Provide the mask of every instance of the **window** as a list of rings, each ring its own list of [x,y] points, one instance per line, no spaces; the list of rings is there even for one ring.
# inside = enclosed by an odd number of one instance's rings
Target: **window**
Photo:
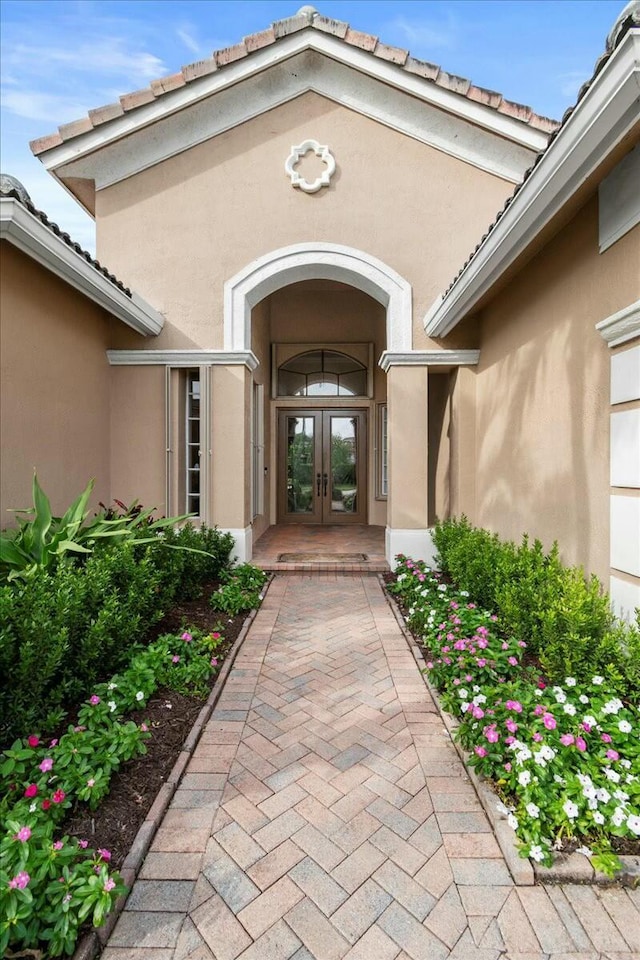
[[[377,447],[378,451],[377,462],[377,483],[378,487],[377,494],[379,498],[386,498],[388,495],[388,421],[387,404],[378,404],[378,423],[377,427],[378,435],[378,442]]]
[[[200,516],[201,466],[200,370],[187,370],[185,381],[186,394],[185,405],[186,420],[185,429],[185,458],[186,474],[185,479],[186,501],[186,512]]]
[[[328,350],[315,350],[297,355],[284,363],[278,368],[277,387],[278,396],[285,397],[355,397],[367,395],[367,369],[364,364],[344,354]]]
[[[264,385],[254,383],[252,399],[252,430],[251,437],[252,459],[252,517],[254,518],[264,513]]]

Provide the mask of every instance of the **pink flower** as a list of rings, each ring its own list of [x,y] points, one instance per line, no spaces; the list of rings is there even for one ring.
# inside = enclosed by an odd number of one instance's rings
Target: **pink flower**
[[[505,744],[507,745],[511,745],[514,741],[515,743],[515,737],[511,736],[505,738]]]
[[[48,799],[44,799],[42,802],[41,806],[44,811],[47,811],[50,807],[52,802]]]
[[[57,841],[53,843],[53,849],[57,851],[61,850],[63,847],[63,842],[61,841]]]
[[[555,729],[557,725],[555,718],[552,714],[548,712],[544,714],[543,719],[544,726],[549,730]]]
[[[518,663],[518,659],[514,656],[510,656],[508,659],[508,663],[513,666],[516,666]]]
[[[477,663],[477,665],[481,668],[485,667],[487,662],[486,659],[482,658],[478,658]]]
[[[93,778],[89,778],[91,779],[87,780],[87,785],[90,789],[91,788],[94,786],[95,786],[95,779]]]
[[[148,732],[149,729],[147,724],[143,722],[143,723],[140,724],[140,730],[143,732]]]
[[[584,731],[588,733],[592,732],[591,731],[591,725],[588,723],[583,722],[581,725]],[[603,735],[603,740],[605,736],[607,736],[608,735]],[[610,740],[608,741],[604,741],[606,742],[610,742]]]
[[[527,647],[527,643],[525,641],[521,640],[519,641],[518,642],[518,646],[522,648],[526,648]]]
[[[38,768],[43,772],[48,772],[52,769],[53,765],[53,760],[50,758],[44,758]]]
[[[84,839],[80,839],[79,841],[78,839],[78,846],[82,848],[82,849],[86,849],[88,846],[88,840]]]
[[[537,704],[534,710],[534,714],[535,716],[539,716],[543,714],[545,712],[545,708],[541,704]]]
[[[495,743],[499,741],[500,737],[498,732],[493,725],[489,727],[485,728],[484,733],[487,740],[491,743]]]
[[[575,742],[576,747],[580,752],[584,752],[587,750],[587,746],[586,742],[583,737],[577,736]]]
[[[212,667],[217,667],[218,663],[218,659],[214,657],[212,657],[210,663]]]
[[[537,685],[539,689],[544,689],[546,688],[546,684],[543,680],[539,680]]]
[[[543,739],[542,733],[536,732],[533,735],[533,740],[537,742],[541,742]]]
[[[219,632],[212,632],[210,635],[212,639],[216,640],[220,639],[221,635]]]
[[[51,799],[54,803],[58,804],[63,802],[65,798],[65,792],[61,789],[56,790]]]
[[[619,755],[617,751],[611,749],[606,752],[606,756],[608,760],[616,761],[619,759]]]
[[[507,642],[503,641],[501,645],[501,649],[503,650],[507,650],[509,645],[508,644]]]
[[[482,758],[487,756],[487,749],[482,746],[477,746],[473,749],[477,755],[478,756]]]
[[[56,747],[58,744],[58,740],[59,739],[55,738],[50,741],[49,747],[52,748]]]
[[[509,762],[508,762],[504,764],[504,768],[507,772],[511,772],[512,768],[512,764]]]
[[[97,852],[100,858],[107,862],[111,860],[111,853],[108,849],[102,848],[98,848]]]
[[[571,733],[566,733],[560,736],[560,741],[562,745],[567,746],[571,746],[574,742],[574,737]]]
[[[174,663],[178,663],[180,662],[180,658],[178,655],[174,655],[172,658],[172,662]]]
[[[12,889],[18,888],[21,889],[25,889],[30,881],[30,877],[28,873],[24,871],[20,871],[9,883],[9,888]]]
[[[109,892],[114,889],[116,885],[115,881],[111,878],[109,878],[105,881],[104,886],[104,890],[105,892]]]
[[[484,717],[484,712],[481,707],[474,704],[471,708],[472,716],[476,719],[480,719]]]
[[[28,737],[28,745],[33,748],[37,747],[40,742],[40,738],[36,735],[32,735]]]
[[[602,742],[607,743],[611,743],[612,739],[610,735],[606,733],[602,733],[601,738]],[[588,729],[587,732],[591,732]]]
[[[36,796],[38,792],[38,788],[36,784],[31,784],[27,786],[24,792],[24,796],[28,798],[32,798]]]
[[[518,713],[522,713],[522,706],[520,702],[515,700],[507,700],[505,704],[506,709],[511,710]]]
[[[505,726],[510,733],[515,733],[518,729],[518,725],[511,717],[505,721]]]
[[[89,703],[94,706],[100,703],[100,697],[94,694],[89,699]]]
[[[28,826],[24,826],[14,835],[14,839],[16,839],[22,842],[26,842],[30,839],[31,835],[31,830]]]
[[[488,646],[488,641],[486,637],[482,637],[478,639],[477,644],[479,648],[484,649]]]
[[[189,632],[185,631],[181,636],[181,639],[185,641],[186,642],[191,642],[193,638],[192,636]]]

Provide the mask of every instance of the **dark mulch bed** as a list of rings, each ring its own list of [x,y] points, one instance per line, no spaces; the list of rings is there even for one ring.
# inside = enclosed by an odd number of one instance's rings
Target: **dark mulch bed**
[[[88,840],[91,847],[108,849],[112,855],[111,866],[120,868],[161,786],[166,780],[205,701],[160,688],[143,709],[127,716],[138,723],[147,722],[153,736],[147,741],[147,754],[126,764],[112,777],[109,793],[95,812],[90,811],[86,804],[77,803],[62,828],[65,834]],[[200,599],[180,602],[153,628],[145,642],[150,642],[161,634],[179,632],[190,627],[209,631],[220,630],[226,642],[220,652],[222,659],[236,640],[246,619],[246,613],[230,618],[213,610],[209,604],[209,597],[219,584],[209,584]]]

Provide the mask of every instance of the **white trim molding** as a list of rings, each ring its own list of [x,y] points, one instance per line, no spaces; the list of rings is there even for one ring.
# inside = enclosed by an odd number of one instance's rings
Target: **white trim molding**
[[[259,365],[258,359],[251,350],[221,350],[176,349],[172,350],[108,350],[107,355],[110,365],[136,366],[159,365],[166,365],[172,367],[189,367],[213,365],[243,365],[253,372]]]
[[[233,528],[219,527],[220,533],[230,533],[234,539],[234,546],[231,554],[232,562],[242,563],[249,562],[252,558],[252,540],[253,534],[252,525],[242,528]]]
[[[640,29],[631,29],[609,59],[528,178],[442,300],[431,308],[423,322],[428,336],[443,337],[468,315],[504,273],[539,235],[542,230],[596,170],[638,121],[640,95]]]
[[[304,30],[280,39],[276,43],[153,100],[38,155],[46,168],[61,180],[70,175],[96,179],[96,189],[125,177],[111,168],[112,157],[98,158],[100,151],[127,137],[133,152],[125,151],[133,164],[135,152],[139,152],[140,170],[218,134],[311,90],[365,115],[514,182],[519,182],[533,155],[546,147],[548,134],[485,105],[462,96],[336,38],[314,30]],[[155,126],[163,120],[163,135],[143,138],[144,150],[138,151],[140,131]],[[181,112],[189,121],[166,124]],[[201,102],[216,95],[216,109]],[[181,126],[181,136],[172,135]]]
[[[640,336],[640,299],[596,324],[595,328],[611,348]]]
[[[164,317],[135,293],[130,297],[115,285],[94,266],[30,212],[24,205],[14,198],[1,198],[0,203],[0,238],[11,243],[28,256],[84,295],[113,316],[144,336],[155,336],[163,329]]]
[[[317,192],[324,186],[329,186],[332,177],[336,169],[336,162],[327,145],[320,145],[317,140],[309,139],[296,146],[292,146],[291,151],[285,163],[285,173],[290,178],[292,186],[298,188],[309,195]],[[308,152],[313,152],[327,167],[314,181],[310,182],[300,175],[295,168]]]
[[[416,350],[400,352],[384,351],[379,359],[379,365],[386,373],[391,366],[447,366],[478,365],[480,357],[480,349],[459,350],[443,349],[431,351]]]
[[[251,351],[251,311],[256,304],[280,288],[308,279],[329,279],[348,284],[366,293],[386,308],[387,314],[386,327],[388,348],[395,351],[410,351],[412,339],[412,292],[410,284],[387,264],[364,252],[348,246],[319,242],[308,242],[280,248],[253,262],[224,284],[224,348],[230,351]]]
[[[392,528],[387,525],[385,533],[385,549],[386,559],[391,569],[395,570],[396,564],[395,558],[399,553],[417,560],[421,560],[434,567],[437,553],[432,536],[432,528],[408,529]]]

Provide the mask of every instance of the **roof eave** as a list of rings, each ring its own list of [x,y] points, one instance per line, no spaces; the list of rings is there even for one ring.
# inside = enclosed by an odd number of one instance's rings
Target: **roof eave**
[[[161,331],[165,322],[162,315],[137,295],[128,296],[116,287],[98,270],[49,229],[26,209],[18,200],[2,197],[0,201],[0,238],[11,243],[24,253],[83,294],[110,314],[144,336],[157,336]]]
[[[549,134],[522,121],[440,86],[356,47],[348,45],[336,37],[309,28],[279,40],[275,43],[208,75],[192,80],[152,101],[83,132],[75,132],[60,143],[60,136],[49,149],[35,151],[47,170],[55,175],[58,168],[133,133],[217,92],[242,81],[305,50],[312,49],[436,106],[534,151],[542,150],[547,143]]]
[[[444,337],[468,315],[506,271],[529,246],[638,121],[640,96],[640,29],[631,29],[607,62],[524,184],[447,293],[432,305],[423,320],[426,333],[432,337]]]

